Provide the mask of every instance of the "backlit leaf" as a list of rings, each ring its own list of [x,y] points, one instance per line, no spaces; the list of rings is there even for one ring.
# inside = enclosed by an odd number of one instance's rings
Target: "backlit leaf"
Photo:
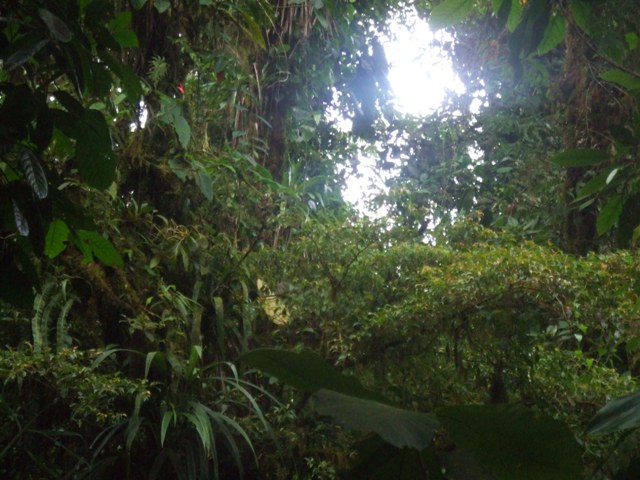
[[[538,46],[537,51],[538,55],[543,55],[554,49],[559,44],[564,40],[566,29],[566,19],[561,15],[555,15],[549,21],[542,40]]]
[[[45,239],[44,253],[50,258],[54,258],[65,250],[70,231],[65,222],[59,219],[56,219],[50,223]]]
[[[474,0],[445,0],[436,6],[431,12],[429,19],[429,23],[433,30],[449,27],[467,18],[468,16],[474,8]]]

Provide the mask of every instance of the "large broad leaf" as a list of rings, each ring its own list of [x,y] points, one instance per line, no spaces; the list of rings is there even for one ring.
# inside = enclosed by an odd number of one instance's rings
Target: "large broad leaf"
[[[60,42],[70,42],[73,36],[72,33],[64,22],[58,17],[49,11],[41,7],[38,11],[40,17],[46,25],[53,37]]]
[[[636,90],[640,90],[640,79],[639,77],[623,71],[613,69],[605,72],[600,75],[602,79],[619,85],[632,91]]]
[[[108,126],[104,117],[100,112],[93,110],[85,110],[82,117],[76,125],[74,133],[76,140],[76,154],[75,161],[79,172],[88,185],[101,189],[108,188],[115,179],[116,165]]]
[[[595,165],[607,159],[608,157],[607,153],[601,150],[587,149],[570,149],[555,155],[551,160],[551,162],[559,166],[566,167],[582,167]]]
[[[607,201],[599,213],[596,222],[596,229],[599,236],[609,231],[618,221],[623,211],[624,203],[624,199],[622,195],[615,195]]]
[[[640,424],[640,390],[634,394],[612,400],[599,410],[588,426],[586,432],[589,434],[603,434],[616,432],[628,429],[637,428]]]
[[[433,30],[449,27],[467,18],[468,16],[474,8],[474,0],[445,0],[432,10],[429,19],[429,23]]]
[[[370,436],[357,446],[357,462],[344,477],[353,480],[444,480],[445,478],[441,471],[441,465],[432,448],[423,451],[407,448],[397,448],[384,441],[379,436]]]
[[[95,231],[81,230],[77,231],[76,245],[83,253],[86,261],[91,261],[94,256],[107,265],[112,266],[123,266],[123,259],[110,241]]]
[[[553,49],[564,40],[566,29],[566,21],[564,16],[558,14],[551,18],[544,33],[543,39],[538,46],[537,51],[538,55],[544,55]]]
[[[44,253],[50,258],[54,258],[65,250],[67,241],[69,237],[70,231],[65,222],[59,219],[55,219],[50,224],[45,239]]]
[[[338,373],[317,354],[311,350],[305,349],[298,353],[284,350],[264,348],[252,350],[241,357],[242,361],[249,365],[277,378],[281,381],[299,390],[312,393],[322,389],[327,389],[353,396],[386,402],[383,397],[364,388],[356,378]]]
[[[134,48],[139,46],[138,39],[135,33],[132,29],[132,15],[131,11],[124,11],[117,15],[113,20],[108,23],[113,36],[120,46],[124,48],[130,47]]]
[[[367,432],[374,432],[390,444],[399,448],[406,447],[423,450],[431,443],[435,428],[439,425],[434,415],[424,413],[414,412],[371,400],[359,398],[325,389],[321,389],[311,397],[311,404],[318,413],[329,416],[348,429]]]
[[[511,4],[506,24],[507,28],[510,32],[514,32],[521,20],[522,16],[522,5],[520,0],[510,0]]]
[[[472,454],[480,464],[499,479],[510,480],[574,480],[581,477],[581,451],[573,435],[565,425],[549,417],[538,415],[520,405],[488,405],[486,406],[462,406],[441,408],[437,413],[438,418],[448,429],[457,445]]]

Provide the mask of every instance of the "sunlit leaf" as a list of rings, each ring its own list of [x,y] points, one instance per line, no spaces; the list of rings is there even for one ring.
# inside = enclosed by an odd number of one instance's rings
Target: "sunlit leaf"
[[[473,10],[475,5],[474,0],[445,0],[434,8],[433,9],[429,17],[429,23],[433,30],[449,27],[466,19]]]
[[[581,477],[582,466],[581,457],[582,452],[573,435],[566,425],[549,417],[534,412],[520,405],[486,405],[482,406],[459,406],[442,408],[437,411],[437,417],[447,428],[457,445],[472,454],[477,461],[500,480],[574,480]]]
[[[330,416],[340,424],[348,429],[367,432],[375,432],[386,441],[399,448],[410,447],[421,451],[430,444],[434,433],[434,429],[438,426],[438,422],[434,415],[406,410],[371,400],[359,398],[325,389],[321,389],[311,397],[311,404],[318,413]]]

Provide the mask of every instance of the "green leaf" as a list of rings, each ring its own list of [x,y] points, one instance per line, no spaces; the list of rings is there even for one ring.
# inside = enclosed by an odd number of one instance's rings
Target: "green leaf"
[[[147,2],[147,0],[131,0],[131,4],[132,6],[135,10],[139,10],[144,7],[144,6]]]
[[[605,72],[600,75],[601,78],[607,81],[614,83],[630,90],[640,90],[640,79],[636,76],[626,72],[619,70],[613,69]]]
[[[550,20],[544,33],[542,40],[538,46],[537,51],[538,55],[543,55],[554,49],[559,44],[564,40],[566,29],[566,19],[561,15],[555,15]]]
[[[317,354],[311,350],[305,349],[298,353],[284,350],[264,348],[253,350],[241,356],[241,360],[251,367],[259,369],[268,374],[276,377],[283,382],[299,390],[309,392],[315,392],[321,389],[327,389],[346,394],[388,403],[384,397],[365,389],[356,378],[338,373]]]
[[[179,141],[182,147],[186,148],[191,138],[191,130],[187,120],[180,114],[174,117],[173,125],[175,130],[178,135]]]
[[[225,333],[224,310],[224,305],[223,300],[220,296],[216,296],[212,299],[214,300],[215,316],[215,332],[217,344],[219,351],[218,353],[224,360],[225,356]]]
[[[134,48],[139,46],[138,38],[132,28],[132,11],[124,11],[117,15],[114,19],[109,22],[109,28],[113,36],[120,46],[127,49],[129,47]]]
[[[591,7],[587,3],[582,0],[571,0],[569,7],[575,21],[579,28],[588,33],[590,29],[589,22],[589,17],[591,13]]]
[[[408,447],[423,450],[431,443],[435,428],[439,425],[434,415],[406,410],[375,401],[351,396],[325,389],[321,389],[311,397],[311,405],[319,414],[330,416],[346,428],[353,430],[376,433],[387,442],[399,448]]]
[[[429,24],[433,30],[449,27],[466,19],[474,8],[474,0],[445,0],[432,10],[429,19]]]
[[[176,415],[174,410],[170,410],[165,412],[162,419],[161,424],[160,438],[161,442],[161,447],[164,446],[164,443],[169,426],[172,420],[175,426]]]
[[[578,192],[577,199],[582,199],[585,197],[601,191],[608,185],[606,181],[610,173],[610,169],[606,169],[606,170],[597,175],[582,186]]]
[[[139,79],[130,67],[116,59],[106,51],[102,51],[98,54],[111,71],[121,80],[122,86],[127,97],[130,102],[137,107],[139,102],[143,95],[142,85]]]
[[[510,32],[514,32],[521,20],[522,16],[522,6],[519,0],[510,0],[511,4],[511,9],[510,7],[509,13],[506,24],[507,28]]]
[[[75,162],[79,172],[88,185],[100,189],[107,189],[115,179],[116,173],[116,165],[108,126],[103,115],[97,111],[88,109],[83,113],[82,117],[76,125],[74,135],[77,140]]]
[[[640,427],[640,390],[630,395],[612,400],[606,404],[603,408],[598,411],[587,427],[586,433],[591,435],[611,433],[629,429]]]
[[[154,2],[154,6],[159,13],[163,13],[171,7],[171,3],[170,0],[155,0]]]
[[[70,41],[73,37],[72,33],[63,21],[58,17],[49,11],[43,8],[37,9],[40,17],[46,25],[53,37],[58,41],[66,43]]]
[[[111,242],[95,231],[79,230],[78,229],[77,236],[80,242],[78,246],[85,256],[89,260],[94,256],[108,266],[117,266],[122,267],[124,263],[122,258]]]
[[[601,150],[585,149],[572,149],[559,153],[549,160],[556,165],[563,167],[582,167],[595,165],[607,159],[608,157],[607,153]]]
[[[44,253],[50,258],[54,258],[62,252],[66,247],[66,243],[69,237],[70,230],[69,229],[65,222],[59,219],[55,219],[50,224],[45,239]]]
[[[487,405],[485,406],[467,406],[445,407],[437,411],[437,417],[447,428],[457,445],[472,454],[479,463],[496,476],[497,480],[574,480],[582,477],[581,450],[570,430],[563,424],[547,416],[539,415],[520,405]]]
[[[622,195],[616,195],[611,197],[603,207],[598,215],[596,223],[596,229],[599,236],[609,231],[618,221],[622,213],[624,205],[624,199]]]

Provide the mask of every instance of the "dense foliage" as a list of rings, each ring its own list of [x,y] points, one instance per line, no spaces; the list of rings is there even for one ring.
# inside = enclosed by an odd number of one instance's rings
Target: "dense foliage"
[[[0,8],[0,475],[4,478],[220,478],[631,479],[639,466],[640,281],[637,248],[640,231],[638,148],[640,136],[640,16],[635,0],[458,0],[403,2],[309,0],[75,1],[14,0]],[[415,14],[450,32],[437,40],[466,86],[428,117],[410,117],[394,109],[383,42],[393,23],[415,21]],[[375,158],[389,188],[369,204],[389,214],[377,221],[359,215],[341,198],[346,176],[364,154]]]

